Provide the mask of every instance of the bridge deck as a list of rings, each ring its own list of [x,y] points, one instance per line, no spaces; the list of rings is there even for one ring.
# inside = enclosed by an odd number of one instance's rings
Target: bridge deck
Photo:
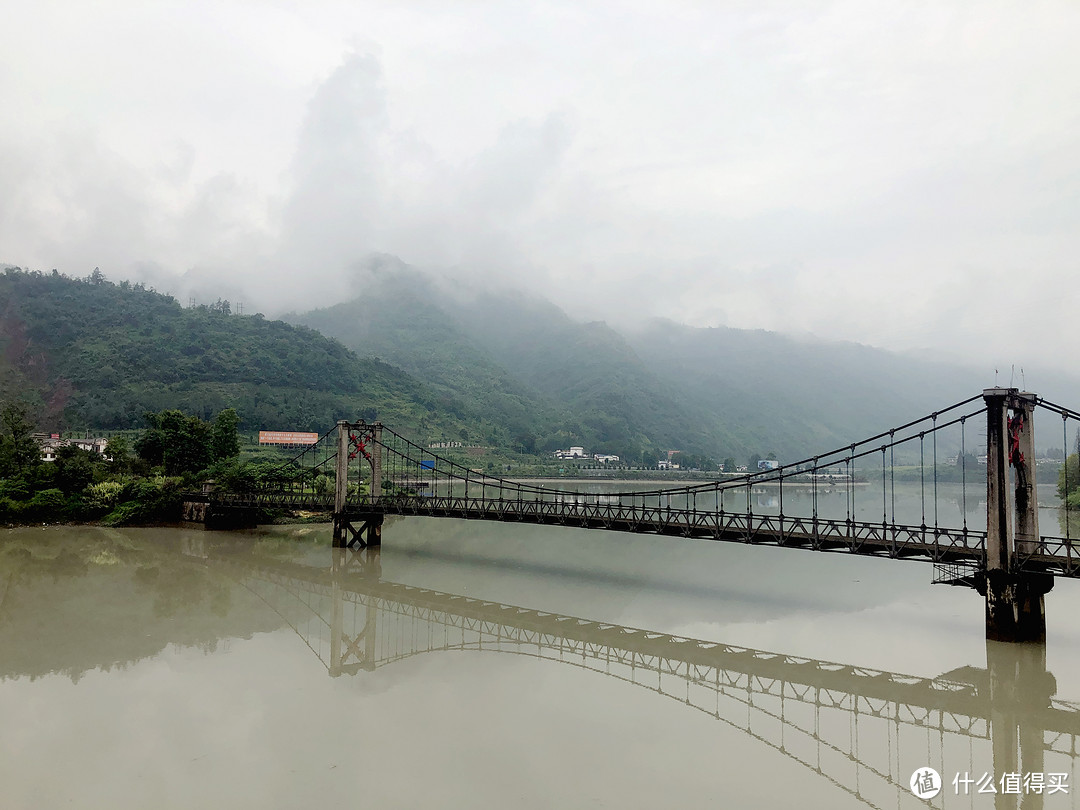
[[[640,504],[573,502],[553,500],[502,499],[465,496],[396,495],[392,496],[350,498],[344,516],[354,521],[377,515],[406,515],[553,525],[796,548],[939,563],[959,563],[981,568],[985,563],[986,531],[926,525],[922,526],[859,520],[703,510]],[[1048,536],[1020,552],[1021,571],[1080,578],[1080,546],[1080,541]],[[220,508],[279,508],[331,512],[334,506],[330,497],[296,492],[261,492],[240,494],[214,494],[210,501]]]
[[[512,500],[457,496],[392,496],[352,498],[346,505],[345,516],[352,521],[378,515],[404,515],[541,524],[640,533],[843,552],[873,556],[922,559],[935,562],[981,562],[985,555],[985,532],[929,526],[909,526],[892,523],[725,512],[613,503],[570,503],[551,500]],[[215,494],[211,501],[219,507],[280,508],[316,511],[332,511],[332,502],[325,496],[285,492],[266,492],[246,494]]]

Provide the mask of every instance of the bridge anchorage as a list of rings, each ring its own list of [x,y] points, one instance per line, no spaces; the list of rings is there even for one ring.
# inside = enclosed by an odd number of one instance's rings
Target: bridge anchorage
[[[359,549],[380,547],[384,516],[401,515],[521,522],[704,539],[929,562],[935,565],[934,581],[973,587],[985,598],[986,638],[1005,641],[1039,641],[1046,637],[1045,597],[1057,577],[1080,578],[1080,568],[1067,511],[1058,512],[1064,536],[1041,534],[1036,483],[1034,425],[1036,413],[1061,418],[1063,448],[1068,446],[1068,430],[1080,424],[1080,413],[1014,388],[991,388],[944,409],[841,448],[772,469],[712,481],[650,489],[630,484],[624,491],[586,491],[492,476],[437,454],[379,423],[340,421],[257,490],[242,492],[212,492],[205,496],[207,521],[231,510],[300,509],[332,513],[335,547]],[[1080,481],[1080,469],[1072,470],[1066,453],[1065,480]],[[986,447],[985,466],[970,450]],[[985,521],[977,505],[985,500]]]

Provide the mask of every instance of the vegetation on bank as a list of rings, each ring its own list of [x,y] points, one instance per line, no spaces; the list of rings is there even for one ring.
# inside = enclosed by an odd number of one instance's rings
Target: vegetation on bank
[[[56,448],[55,461],[43,462],[39,442],[24,405],[9,402],[0,407],[0,521],[11,524],[99,521],[108,525],[148,524],[180,520],[183,493],[197,488],[202,481],[213,477],[236,489],[262,484],[281,465],[278,460],[246,461],[241,459],[237,412],[230,408],[220,411],[211,422],[174,410],[145,413],[147,427],[132,445],[123,436],[109,440],[103,455],[67,443]]]
[[[1077,451],[1065,459],[1058,473],[1057,487],[1058,495],[1068,510],[1080,510],[1080,446],[1078,446]]]

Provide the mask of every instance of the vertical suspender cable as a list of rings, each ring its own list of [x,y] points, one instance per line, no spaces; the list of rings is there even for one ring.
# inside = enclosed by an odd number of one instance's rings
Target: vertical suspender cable
[[[921,527],[924,531],[926,527],[925,492],[925,473],[924,432],[920,432],[920,490],[921,512]]]
[[[882,468],[882,494],[883,498],[882,502],[883,512],[883,519],[882,521],[883,527],[887,525],[887,494],[886,455],[886,448],[883,444],[881,448]]]
[[[939,527],[938,508],[938,475],[936,445],[937,426],[936,425],[937,413],[932,415],[933,425],[933,454],[934,476],[934,517],[935,535]]]
[[[896,524],[895,503],[895,443],[894,432],[890,430],[890,478],[892,521],[894,528]]]
[[[1062,413],[1063,425],[1063,458],[1064,480],[1064,490],[1062,493],[1062,506],[1065,517],[1066,537],[1067,545],[1071,539],[1070,526],[1070,520],[1068,512],[1068,502],[1069,486],[1068,463],[1067,414]],[[1078,477],[1080,477],[1080,454],[1078,454]]]
[[[963,527],[965,538],[967,533],[966,484],[966,417],[960,417],[962,438],[961,447],[962,485],[962,497]],[[991,460],[988,459],[988,465]]]
[[[855,497],[855,475],[856,469],[854,465],[854,459],[855,443],[850,446],[850,456],[848,460],[850,465],[849,477],[851,493],[851,520],[857,521],[857,507]]]

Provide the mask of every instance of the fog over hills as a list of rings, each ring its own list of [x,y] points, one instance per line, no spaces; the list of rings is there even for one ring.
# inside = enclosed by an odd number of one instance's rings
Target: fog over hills
[[[1050,394],[1032,370],[1036,363],[1072,374],[1065,336],[1075,321],[1080,159],[1075,143],[1080,101],[1080,5],[1070,1],[912,4],[841,0],[801,3],[586,4],[557,0],[538,5],[321,0],[315,3],[194,4],[180,15],[171,5],[11,3],[0,33],[0,84],[11,125],[0,130],[0,261],[82,277],[93,269],[202,303],[224,297],[271,316],[341,303],[355,264],[382,253],[484,289],[515,285],[549,299],[576,321],[604,320],[631,341],[625,327],[659,317],[699,327],[757,328],[957,358],[1007,382],[1013,364],[1027,367],[1029,388]]]
[[[335,337],[362,356],[378,356],[460,401],[486,421],[507,426],[516,441],[542,452],[582,442],[592,450],[633,454],[673,448],[714,456],[775,452],[788,460],[823,452],[945,407],[995,384],[995,376],[962,366],[893,353],[853,343],[801,338],[760,330],[692,327],[661,319],[644,320],[618,329],[602,321],[578,321],[538,294],[504,289],[447,288],[437,277],[383,256],[373,274],[364,273],[363,294],[351,301],[285,318]],[[1078,386],[1056,374],[1056,395],[1069,396]],[[998,383],[1008,384],[1008,375],[998,374]]]
[[[337,418],[378,418],[424,441],[462,441],[535,456],[575,445],[648,464],[670,449],[723,461],[773,453],[788,461],[823,453],[949,406],[994,384],[1023,386],[1065,405],[1080,401],[1080,384],[1065,375],[1028,370],[993,373],[849,343],[789,336],[768,331],[693,327],[665,319],[634,320],[607,313],[630,325],[578,320],[538,294],[505,287],[447,285],[444,279],[384,255],[357,273],[354,299],[285,318],[300,330],[261,315],[229,316],[227,302],[188,309],[171,298],[129,283],[113,284],[99,274],[82,279],[9,270],[0,275],[0,395],[26,400],[43,428],[141,428],[143,411],[178,407],[206,416],[226,407],[238,408],[245,428],[323,429]],[[1040,448],[1061,447],[1060,424],[1035,430]]]

